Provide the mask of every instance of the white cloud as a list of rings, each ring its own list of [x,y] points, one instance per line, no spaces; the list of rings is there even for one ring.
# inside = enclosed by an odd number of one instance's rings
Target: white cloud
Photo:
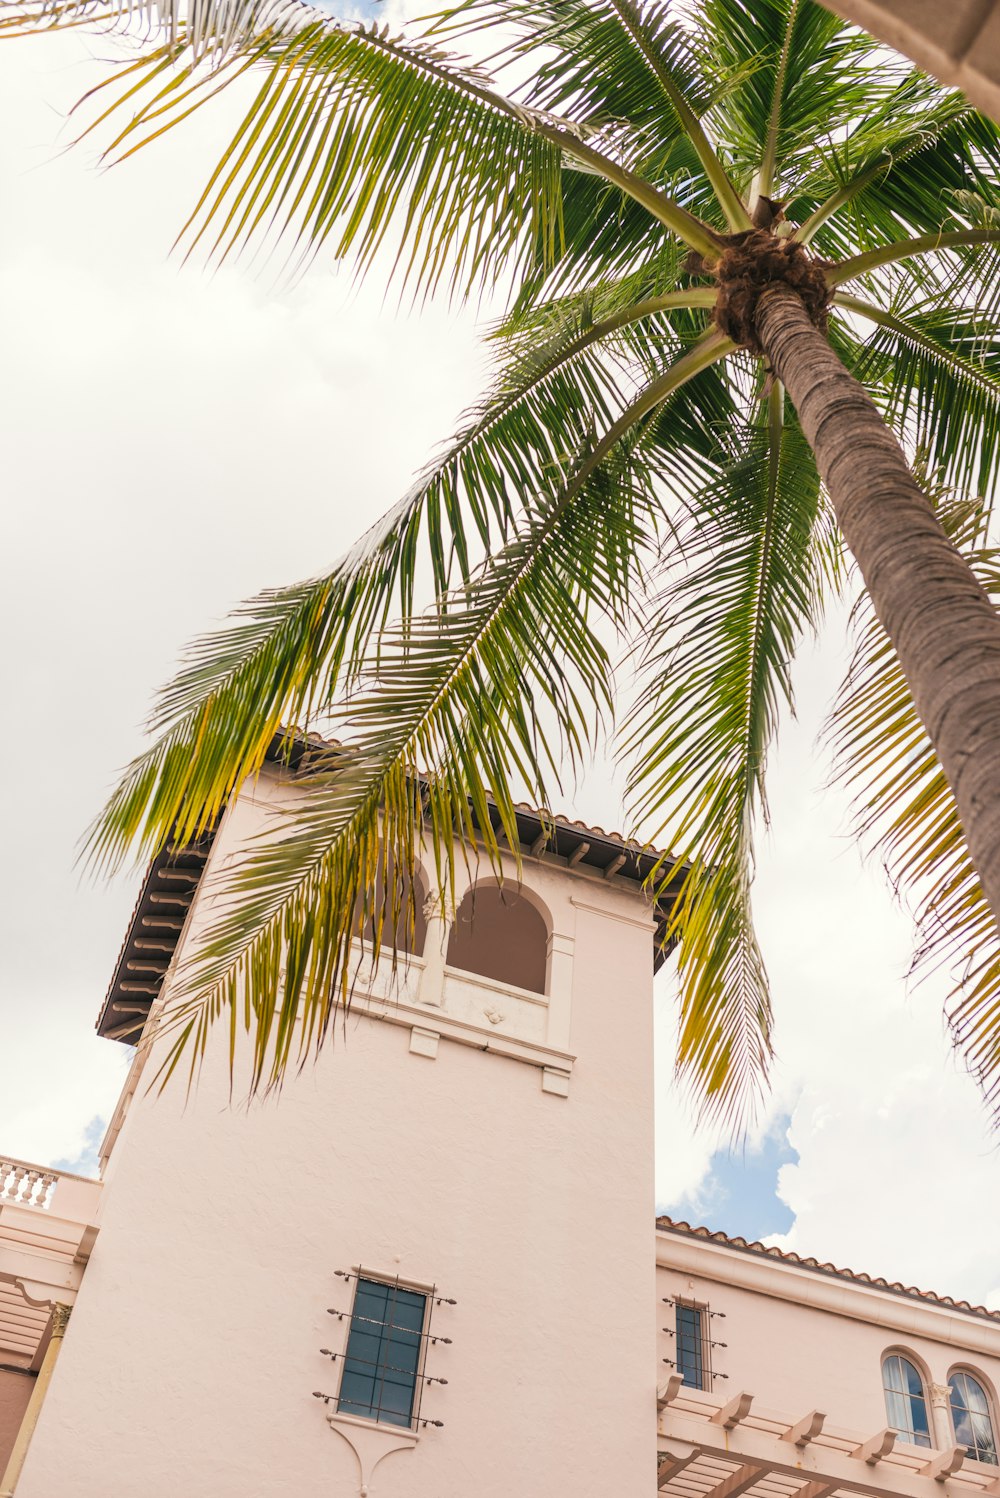
[[[2,743],[7,804],[0,981],[0,1146],[32,1160],[80,1156],[94,1112],[109,1115],[121,1081],[124,1052],[93,1037],[92,1025],[126,922],[135,887],[80,885],[72,864],[76,841],[123,761],[137,749],[151,689],[168,675],[180,644],[254,589],[321,570],[403,489],[481,383],[471,319],[438,307],[400,320],[374,287],[352,296],[345,280],[318,266],[296,289],[279,295],[236,267],[211,276],[166,258],[223,128],[206,116],[138,162],[99,176],[86,149],[57,154],[58,118],[96,74],[87,56],[108,46],[69,37],[12,44],[0,50],[0,169],[7,227],[0,248],[6,538],[2,595],[7,697],[15,724]],[[757,907],[774,983],[780,1059],[768,1121],[788,1111],[799,1164],[783,1169],[780,1192],[797,1216],[787,1241],[802,1251],[973,1297],[999,1293],[983,1247],[1000,1229],[1000,1169],[974,1088],[949,1062],[937,990],[904,991],[910,932],[873,870],[863,870],[845,839],[843,801],[825,792],[810,741],[837,675],[837,649],[829,648],[802,664],[803,718],[786,733],[774,788],[775,829],[762,858]],[[675,1199],[703,1188],[716,1138],[695,1133],[686,1106],[670,1089],[670,997],[659,985],[657,1199]],[[576,813],[607,825],[621,824],[612,781],[600,774],[579,794]]]

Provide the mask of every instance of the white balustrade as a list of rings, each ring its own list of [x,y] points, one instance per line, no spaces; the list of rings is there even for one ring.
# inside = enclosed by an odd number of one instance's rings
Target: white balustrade
[[[49,1207],[59,1178],[56,1173],[41,1167],[14,1160],[6,1160],[0,1157],[0,1205],[7,1204],[33,1207],[45,1210]]]

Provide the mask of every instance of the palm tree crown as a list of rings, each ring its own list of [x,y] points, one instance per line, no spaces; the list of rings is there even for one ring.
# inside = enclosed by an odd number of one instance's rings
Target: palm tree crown
[[[344,747],[314,769],[302,812],[250,864],[192,967],[171,1061],[204,1044],[207,1019],[250,994],[259,1078],[277,1080],[296,1044],[318,1044],[347,989],[350,946],[385,864],[409,869],[423,825],[447,890],[457,829],[499,867],[503,842],[516,849],[515,786],[546,806],[615,711],[614,664],[621,657],[631,703],[618,727],[636,825],[690,868],[672,908],[683,992],[678,1062],[715,1109],[737,1116],[765,1075],[771,1051],[771,1005],[750,911],[754,830],[766,816],[765,771],[796,648],[844,582],[844,529],[876,602],[836,724],[846,772],[862,787],[862,820],[888,836],[899,876],[922,889],[924,928],[979,954],[955,1012],[959,1037],[988,1094],[1000,1086],[1000,965],[989,899],[968,856],[956,806],[915,711],[904,636],[841,512],[824,423],[794,385],[796,362],[775,287],[796,293],[799,341],[820,335],[834,371],[860,386],[947,500],[942,518],[992,584],[984,531],[1000,458],[1000,131],[966,103],[809,0],[466,0],[398,38],[381,26],[345,25],[297,0],[199,0],[178,11],[156,0],[138,52],[98,95],[98,125],[117,121],[110,155],[128,154],[249,71],[258,90],[181,235],[185,247],[219,259],[275,235],[301,264],[324,249],[377,275],[386,257],[413,292],[473,296],[506,277],[515,290],[494,336],[495,381],[411,490],[325,575],[245,602],[224,630],[197,641],[151,715],[152,744],[130,767],[91,835],[94,855],[108,864],[202,834],[264,757],[281,724],[333,723]],[[135,5],[47,0],[35,9],[2,0],[0,30],[105,22],[136,30]],[[455,55],[462,46],[491,57],[487,67]]]

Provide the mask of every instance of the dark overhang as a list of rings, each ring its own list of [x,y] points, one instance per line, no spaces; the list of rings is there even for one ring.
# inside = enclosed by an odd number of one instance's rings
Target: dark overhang
[[[96,1027],[99,1035],[135,1045],[177,946],[188,911],[200,884],[212,842],[213,833],[191,847],[165,849],[150,863]],[[584,867],[608,879],[622,879],[641,885],[659,866],[660,876],[677,874],[663,888],[655,909],[654,970],[658,970],[667,956],[664,937],[670,902],[679,885],[684,869],[654,850],[599,829],[518,804],[515,818],[522,857],[556,855],[571,867]],[[287,739],[276,738],[267,754],[268,762],[288,767],[297,778],[330,771],[338,748],[317,738],[297,736],[290,749]],[[491,806],[491,822],[499,829],[500,815]]]
[[[182,849],[165,849],[150,863],[96,1026],[99,1035],[135,1045],[148,1017],[150,1006],[159,993],[165,972],[174,954],[187,915],[198,888],[205,867],[212,840],[211,835]]]

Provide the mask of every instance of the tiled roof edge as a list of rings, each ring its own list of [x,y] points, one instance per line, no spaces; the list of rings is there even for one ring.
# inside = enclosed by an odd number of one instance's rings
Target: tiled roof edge
[[[703,1240],[743,1253],[778,1260],[808,1271],[846,1280],[895,1295],[917,1300],[1000,1324],[1000,1311],[991,1310],[986,1307],[903,1284],[820,1261],[813,1257],[802,1257],[795,1252],[715,1231],[659,1215],[656,1219],[656,1230]]]

